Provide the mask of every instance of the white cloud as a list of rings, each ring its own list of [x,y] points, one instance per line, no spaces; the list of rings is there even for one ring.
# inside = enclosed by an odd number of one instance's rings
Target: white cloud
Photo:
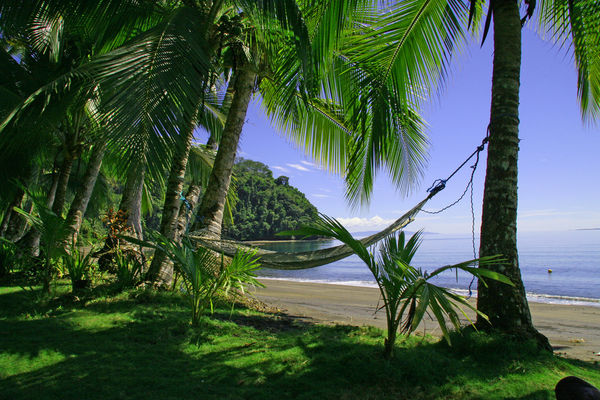
[[[299,164],[294,164],[288,163],[287,166],[294,169],[305,172],[310,172],[310,170],[303,166]]]
[[[322,198],[330,198],[331,196],[326,194],[314,193],[310,195],[311,197]]]
[[[362,218],[358,217],[346,218],[337,218],[338,221],[343,225],[351,232],[356,232],[374,230],[378,230],[382,229],[386,227],[395,221],[395,219],[385,219],[377,215],[370,218]]]
[[[311,168],[318,169],[322,169],[317,164],[303,160],[302,159],[301,163]]]
[[[271,169],[280,171],[285,173],[289,172],[289,170],[283,167],[279,166],[271,166]]]

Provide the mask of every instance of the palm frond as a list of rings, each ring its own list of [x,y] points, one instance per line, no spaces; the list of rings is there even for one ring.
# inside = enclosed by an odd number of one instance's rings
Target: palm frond
[[[592,122],[600,120],[600,5],[597,1],[589,0],[576,1],[572,0],[546,0],[539,3],[540,28],[547,31],[551,32],[552,40],[559,45],[571,42],[578,74],[578,96],[583,119]]]

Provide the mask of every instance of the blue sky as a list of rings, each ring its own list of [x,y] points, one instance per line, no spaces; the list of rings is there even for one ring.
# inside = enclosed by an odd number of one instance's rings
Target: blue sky
[[[520,232],[539,231],[558,231],[600,227],[600,154],[600,125],[586,125],[582,120],[577,102],[576,75],[572,53],[541,40],[533,30],[525,28],[523,32],[523,51],[521,76],[519,188],[518,228]],[[290,184],[300,189],[320,212],[339,219],[352,231],[376,230],[385,226],[426,196],[426,190],[435,179],[447,177],[476,147],[484,137],[489,118],[492,60],[492,46],[490,38],[482,49],[476,42],[453,59],[451,72],[444,90],[425,107],[423,114],[428,124],[427,132],[430,142],[429,161],[423,179],[416,183],[413,192],[407,197],[396,191],[383,171],[379,173],[370,205],[361,209],[352,209],[344,198],[344,185],[341,178],[321,170],[314,165],[310,157],[285,139],[261,112],[258,101],[251,104],[238,151],[239,156],[259,161],[269,165],[275,176],[284,175],[290,177]],[[471,232],[471,211],[468,195],[461,203],[439,215],[419,214],[409,229],[424,229],[431,232],[464,234]],[[471,168],[465,168],[425,208],[438,209],[456,200],[467,184]],[[475,230],[479,231],[486,152],[484,152],[474,182]]]

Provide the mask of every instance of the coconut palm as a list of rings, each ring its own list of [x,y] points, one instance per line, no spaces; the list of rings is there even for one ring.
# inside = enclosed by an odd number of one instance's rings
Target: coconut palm
[[[37,175],[36,171],[41,165],[52,163],[52,183],[47,193],[46,204],[58,214],[62,213],[72,166],[82,149],[81,139],[85,136],[87,118],[80,109],[77,91],[65,91],[62,101],[64,108],[41,104],[34,105],[28,109],[26,115],[21,115],[17,123],[2,131],[0,138],[2,145],[2,158],[7,164],[5,171],[7,180],[32,181],[32,179],[24,179],[23,171],[30,171],[28,175]],[[63,46],[57,39],[45,46],[38,46],[20,33],[6,38],[3,49],[3,58],[8,61],[2,64],[3,73],[15,80],[11,82],[3,82],[3,90],[6,95],[2,115],[10,115],[11,109],[27,98],[28,92],[33,89],[69,69],[74,62],[73,46]],[[25,241],[32,254],[37,254],[40,234],[33,229]],[[43,25],[46,30],[57,35],[62,30],[55,24],[38,22],[39,27]],[[45,114],[38,119],[37,115],[42,108]],[[30,165],[23,169],[23,164]]]
[[[312,61],[318,74],[307,75],[302,62],[286,35],[256,28],[254,46],[249,46],[249,57],[238,62],[239,71],[235,84],[236,89],[209,183],[201,204],[195,228],[204,229],[203,234],[215,237],[220,237],[223,204],[248,104],[254,92],[260,93],[266,112],[291,138],[323,165],[333,171],[346,174],[349,196],[354,199],[368,199],[376,170],[381,166],[387,167],[398,184],[407,188],[420,173],[424,160],[425,139],[422,133],[421,121],[412,108],[413,103],[405,87],[402,91],[394,90],[393,82],[378,80],[379,71],[370,70],[367,64],[354,58],[350,48],[334,47],[338,34],[334,33],[337,26],[341,32],[352,29],[358,18],[349,19],[348,26],[340,17],[339,10],[352,10],[357,4],[348,5],[342,2],[332,2],[328,4],[310,4],[305,7],[307,27],[312,30],[311,45]],[[323,57],[323,48],[329,48],[336,56],[332,66],[326,66]],[[261,19],[249,13],[252,27],[260,26]],[[364,11],[361,22],[370,15]]]
[[[106,148],[106,145],[101,139],[93,145],[84,177],[80,185],[70,206],[66,219],[67,229],[66,240],[70,240],[73,245],[77,242],[77,237],[82,224],[84,216],[98,177]]]
[[[393,76],[392,65],[404,65],[411,87],[420,86],[435,89],[430,77],[443,76],[453,50],[462,45],[470,22],[477,27],[484,15],[482,6],[487,5],[488,11],[484,26],[484,39],[493,19],[494,51],[488,158],[484,192],[480,254],[483,257],[501,253],[509,262],[492,268],[506,275],[515,283],[514,287],[492,283],[487,287],[479,285],[478,309],[489,316],[493,326],[503,331],[536,337],[544,347],[549,348],[547,341],[533,327],[519,268],[516,235],[517,200],[518,116],[521,51],[521,28],[534,14],[535,1],[525,1],[525,8],[520,12],[521,2],[517,0],[495,1],[472,0],[468,2],[447,0],[416,0],[392,3],[382,12],[381,21],[357,32],[356,39],[361,57],[381,65],[381,70]],[[600,113],[600,42],[599,38],[600,6],[597,1],[541,0],[537,2],[540,30],[551,33],[551,38],[559,43],[571,42],[578,71],[579,98],[584,118],[595,119]],[[432,53],[439,54],[437,58],[427,57]]]
[[[199,221],[219,235],[223,205],[239,135],[243,125],[247,104],[256,88],[260,89],[267,112],[317,159],[332,170],[347,174],[351,196],[368,198],[375,172],[381,165],[391,171],[395,181],[405,186],[419,175],[424,159],[425,142],[420,120],[413,110],[412,92],[401,81],[377,80],[380,72],[370,68],[368,60],[361,60],[348,48],[340,45],[341,32],[350,32],[358,26],[371,24],[371,10],[361,8],[362,2],[335,2],[255,1],[238,1],[235,13],[242,9],[251,31],[231,54],[235,55],[235,84],[237,88],[228,117],[229,125],[219,148],[213,174],[204,196]],[[229,3],[220,1],[174,3],[171,9],[164,8],[147,19],[138,36],[112,35],[123,45],[96,58],[78,70],[47,85],[46,92],[91,75],[94,83],[103,86],[103,106],[109,116],[111,137],[129,150],[131,142],[122,138],[125,129],[143,123],[147,133],[158,140],[178,135],[197,109],[197,99],[202,97],[223,38],[229,36],[225,17],[229,11]],[[93,21],[92,16],[105,15],[111,3],[88,6],[72,1],[45,1],[43,10],[57,10],[64,15],[76,15],[83,22]],[[9,20],[23,11],[8,4],[0,10]],[[187,27],[196,26],[199,19],[206,23],[197,31]],[[335,62],[330,67],[328,53],[336,53]],[[134,2],[126,2],[126,7],[133,7]],[[153,160],[165,157],[145,157]],[[351,12],[360,10],[357,17]],[[140,99],[148,99],[139,106]]]
[[[465,298],[431,282],[437,275],[449,270],[462,270],[477,277],[484,283],[483,277],[507,285],[513,285],[505,276],[487,269],[470,267],[478,262],[480,266],[489,266],[503,262],[497,257],[490,257],[467,261],[438,268],[429,273],[410,264],[420,245],[422,232],[415,233],[406,241],[404,231],[384,239],[379,249],[379,255],[375,256],[360,240],[356,240],[337,220],[326,216],[322,216],[315,224],[298,230],[281,233],[308,236],[322,236],[337,239],[352,249],[355,254],[363,261],[371,272],[378,286],[386,315],[387,329],[387,336],[385,340],[384,355],[387,359],[392,357],[398,331],[407,334],[415,331],[429,310],[441,329],[445,339],[450,345],[450,340],[447,319],[457,330],[461,327],[459,313],[466,315],[462,307],[474,310],[479,317],[487,319],[487,317],[468,303]]]
[[[17,208],[16,211],[23,215],[30,224],[35,226],[36,230],[40,233],[41,237],[43,261],[40,269],[38,272],[42,282],[44,293],[50,293],[50,285],[55,271],[55,264],[59,258],[65,254],[64,247],[61,242],[64,237],[66,230],[65,220],[61,216],[54,213],[50,208],[46,206],[41,196],[38,196],[27,193],[34,202],[37,214],[29,213]]]

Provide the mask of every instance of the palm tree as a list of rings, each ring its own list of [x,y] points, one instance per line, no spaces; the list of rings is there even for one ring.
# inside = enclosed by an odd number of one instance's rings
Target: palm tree
[[[411,91],[402,86],[399,92],[397,82],[379,82],[379,71],[369,70],[367,61],[356,58],[350,51],[338,55],[334,68],[326,67],[318,43],[322,42],[333,48],[336,37],[328,29],[337,25],[350,29],[332,8],[346,7],[345,2],[337,2],[329,7],[307,8],[308,14],[317,15],[312,23],[314,48],[310,48],[307,27],[302,24],[301,11],[295,2],[288,1],[286,7],[279,7],[280,2],[258,2],[265,8],[257,9],[255,2],[244,2],[244,16],[250,21],[245,41],[226,44],[236,64],[233,81],[234,93],[210,179],[202,200],[197,221],[210,235],[219,237],[225,200],[228,191],[232,168],[249,101],[257,89],[263,95],[267,112],[317,159],[331,169],[346,174],[352,196],[367,199],[377,168],[383,165],[391,172],[396,182],[405,186],[419,175],[424,159],[425,140],[422,131],[422,122],[413,110]],[[204,10],[208,10],[208,25],[200,36],[207,40],[219,35],[226,22],[223,2],[212,2],[209,7],[195,7],[187,3],[176,9],[160,30],[95,61],[111,75],[97,79],[102,82],[115,82],[117,95],[112,103],[124,116],[116,121],[137,121],[138,117],[131,110],[132,95],[138,97],[166,93],[169,99],[177,99],[176,103],[165,102],[168,110],[154,113],[151,126],[159,126],[176,136],[192,120],[198,107],[194,99],[202,98],[203,92],[189,83],[206,81],[212,75],[194,68],[187,70],[191,60],[198,59],[201,69],[210,64],[217,47],[214,42],[196,44],[197,37],[178,34],[194,17],[207,19]],[[170,236],[174,232],[172,219],[179,204],[176,197],[181,191],[180,174],[174,169],[166,192],[164,230]],[[157,57],[161,59],[160,70],[151,76],[154,90],[143,92],[132,84],[148,70],[140,67],[140,74],[132,74],[130,65],[141,66]],[[163,66],[174,62],[158,52],[165,49],[179,51],[180,65],[167,71]],[[160,271],[158,259],[149,270],[149,279],[171,275]],[[138,55],[141,46],[156,48],[152,58],[144,59]],[[183,35],[186,46],[175,46]],[[170,113],[175,105],[177,115],[174,119]],[[139,82],[142,87],[149,86],[147,82]],[[178,158],[185,159],[185,150]],[[315,78],[319,70],[321,79]]]
[[[66,239],[74,246],[77,241],[77,237],[82,224],[84,216],[98,177],[106,148],[106,145],[101,139],[93,145],[86,170],[83,180],[80,185],[70,206],[66,219]]]
[[[494,25],[494,51],[489,144],[482,217],[480,255],[484,257],[495,254],[501,254],[510,261],[504,266],[497,266],[496,270],[508,276],[516,284],[514,289],[492,283],[487,288],[479,284],[478,309],[489,316],[493,326],[503,331],[517,333],[535,337],[544,348],[551,349],[546,338],[537,332],[533,326],[519,269],[517,246],[517,162],[519,146],[518,113],[521,54],[521,29],[525,21],[519,14],[519,3],[515,1],[492,2],[488,12],[492,14]],[[583,114],[597,118],[600,104],[600,71],[596,68],[600,63],[600,45],[597,27],[600,22],[598,2],[577,2],[539,1],[541,23],[562,37],[571,36],[575,52],[576,63],[579,70],[579,93]],[[532,17],[535,2],[528,2],[527,17]]]
[[[454,269],[464,271],[477,277],[483,282],[483,277],[504,284],[512,285],[509,279],[504,276],[486,269],[469,267],[477,262],[480,267],[503,262],[497,257],[483,258],[440,267],[429,273],[411,265],[413,258],[422,242],[421,231],[415,233],[407,241],[403,230],[397,235],[392,235],[382,240],[378,257],[359,240],[357,240],[335,219],[322,215],[315,223],[295,231],[283,232],[287,235],[320,236],[336,239],[348,246],[365,264],[372,274],[378,286],[386,315],[387,335],[385,340],[384,355],[388,359],[392,357],[398,331],[408,335],[416,329],[429,310],[441,329],[445,339],[450,345],[450,340],[447,322],[449,320],[455,329],[460,329],[461,324],[457,309],[464,315],[463,307],[476,311],[477,315],[487,319],[462,297],[432,283],[433,278],[445,271]]]
[[[351,11],[358,7],[355,3],[333,2],[326,4],[307,5],[304,9],[307,26],[313,31],[310,36],[311,56],[309,64],[313,63],[316,72],[310,73],[303,64],[304,60],[286,40],[286,36],[266,30],[273,37],[265,43],[260,43],[266,34],[259,29],[260,25],[252,20],[256,37],[250,59],[243,59],[238,62],[235,94],[217,154],[212,175],[200,206],[195,228],[203,230],[204,235],[220,238],[224,200],[248,104],[254,92],[261,93],[265,112],[297,143],[329,170],[346,175],[349,197],[355,202],[368,201],[376,170],[381,166],[387,168],[398,185],[407,188],[420,173],[424,158],[424,150],[426,146],[420,118],[414,113],[407,89],[395,90],[391,83],[378,79],[378,71],[370,70],[367,62],[354,57],[353,48],[337,42],[343,31],[351,31],[358,20],[367,20],[369,13],[357,14],[354,19],[340,18],[340,10]],[[329,51],[336,56],[333,61],[325,56]],[[266,49],[277,49],[269,53]]]
[[[487,18],[484,27],[484,40],[493,18],[494,55],[487,169],[484,192],[480,254],[481,258],[502,253],[509,263],[492,267],[498,272],[505,274],[515,283],[515,288],[492,283],[487,287],[479,285],[478,309],[488,316],[494,327],[503,331],[537,338],[543,347],[549,348],[547,340],[537,332],[533,326],[519,269],[516,234],[517,202],[517,166],[519,135],[519,95],[521,52],[521,30],[527,19],[533,17],[536,1],[526,1],[525,18],[520,15],[520,0],[494,1],[472,0],[468,2],[450,1],[415,0],[395,3],[384,10],[382,18],[378,23],[357,32],[361,57],[385,66],[403,63],[408,74],[403,74],[413,86],[436,89],[436,77],[443,77],[454,49],[461,47],[470,23],[479,26],[484,4],[488,4]],[[551,37],[560,43],[570,39],[574,50],[576,65],[579,71],[579,97],[584,117],[598,118],[600,108],[600,44],[598,27],[600,22],[600,6],[597,1],[541,0],[537,4],[541,29],[552,32]],[[483,327],[487,325],[480,320],[479,325]]]

